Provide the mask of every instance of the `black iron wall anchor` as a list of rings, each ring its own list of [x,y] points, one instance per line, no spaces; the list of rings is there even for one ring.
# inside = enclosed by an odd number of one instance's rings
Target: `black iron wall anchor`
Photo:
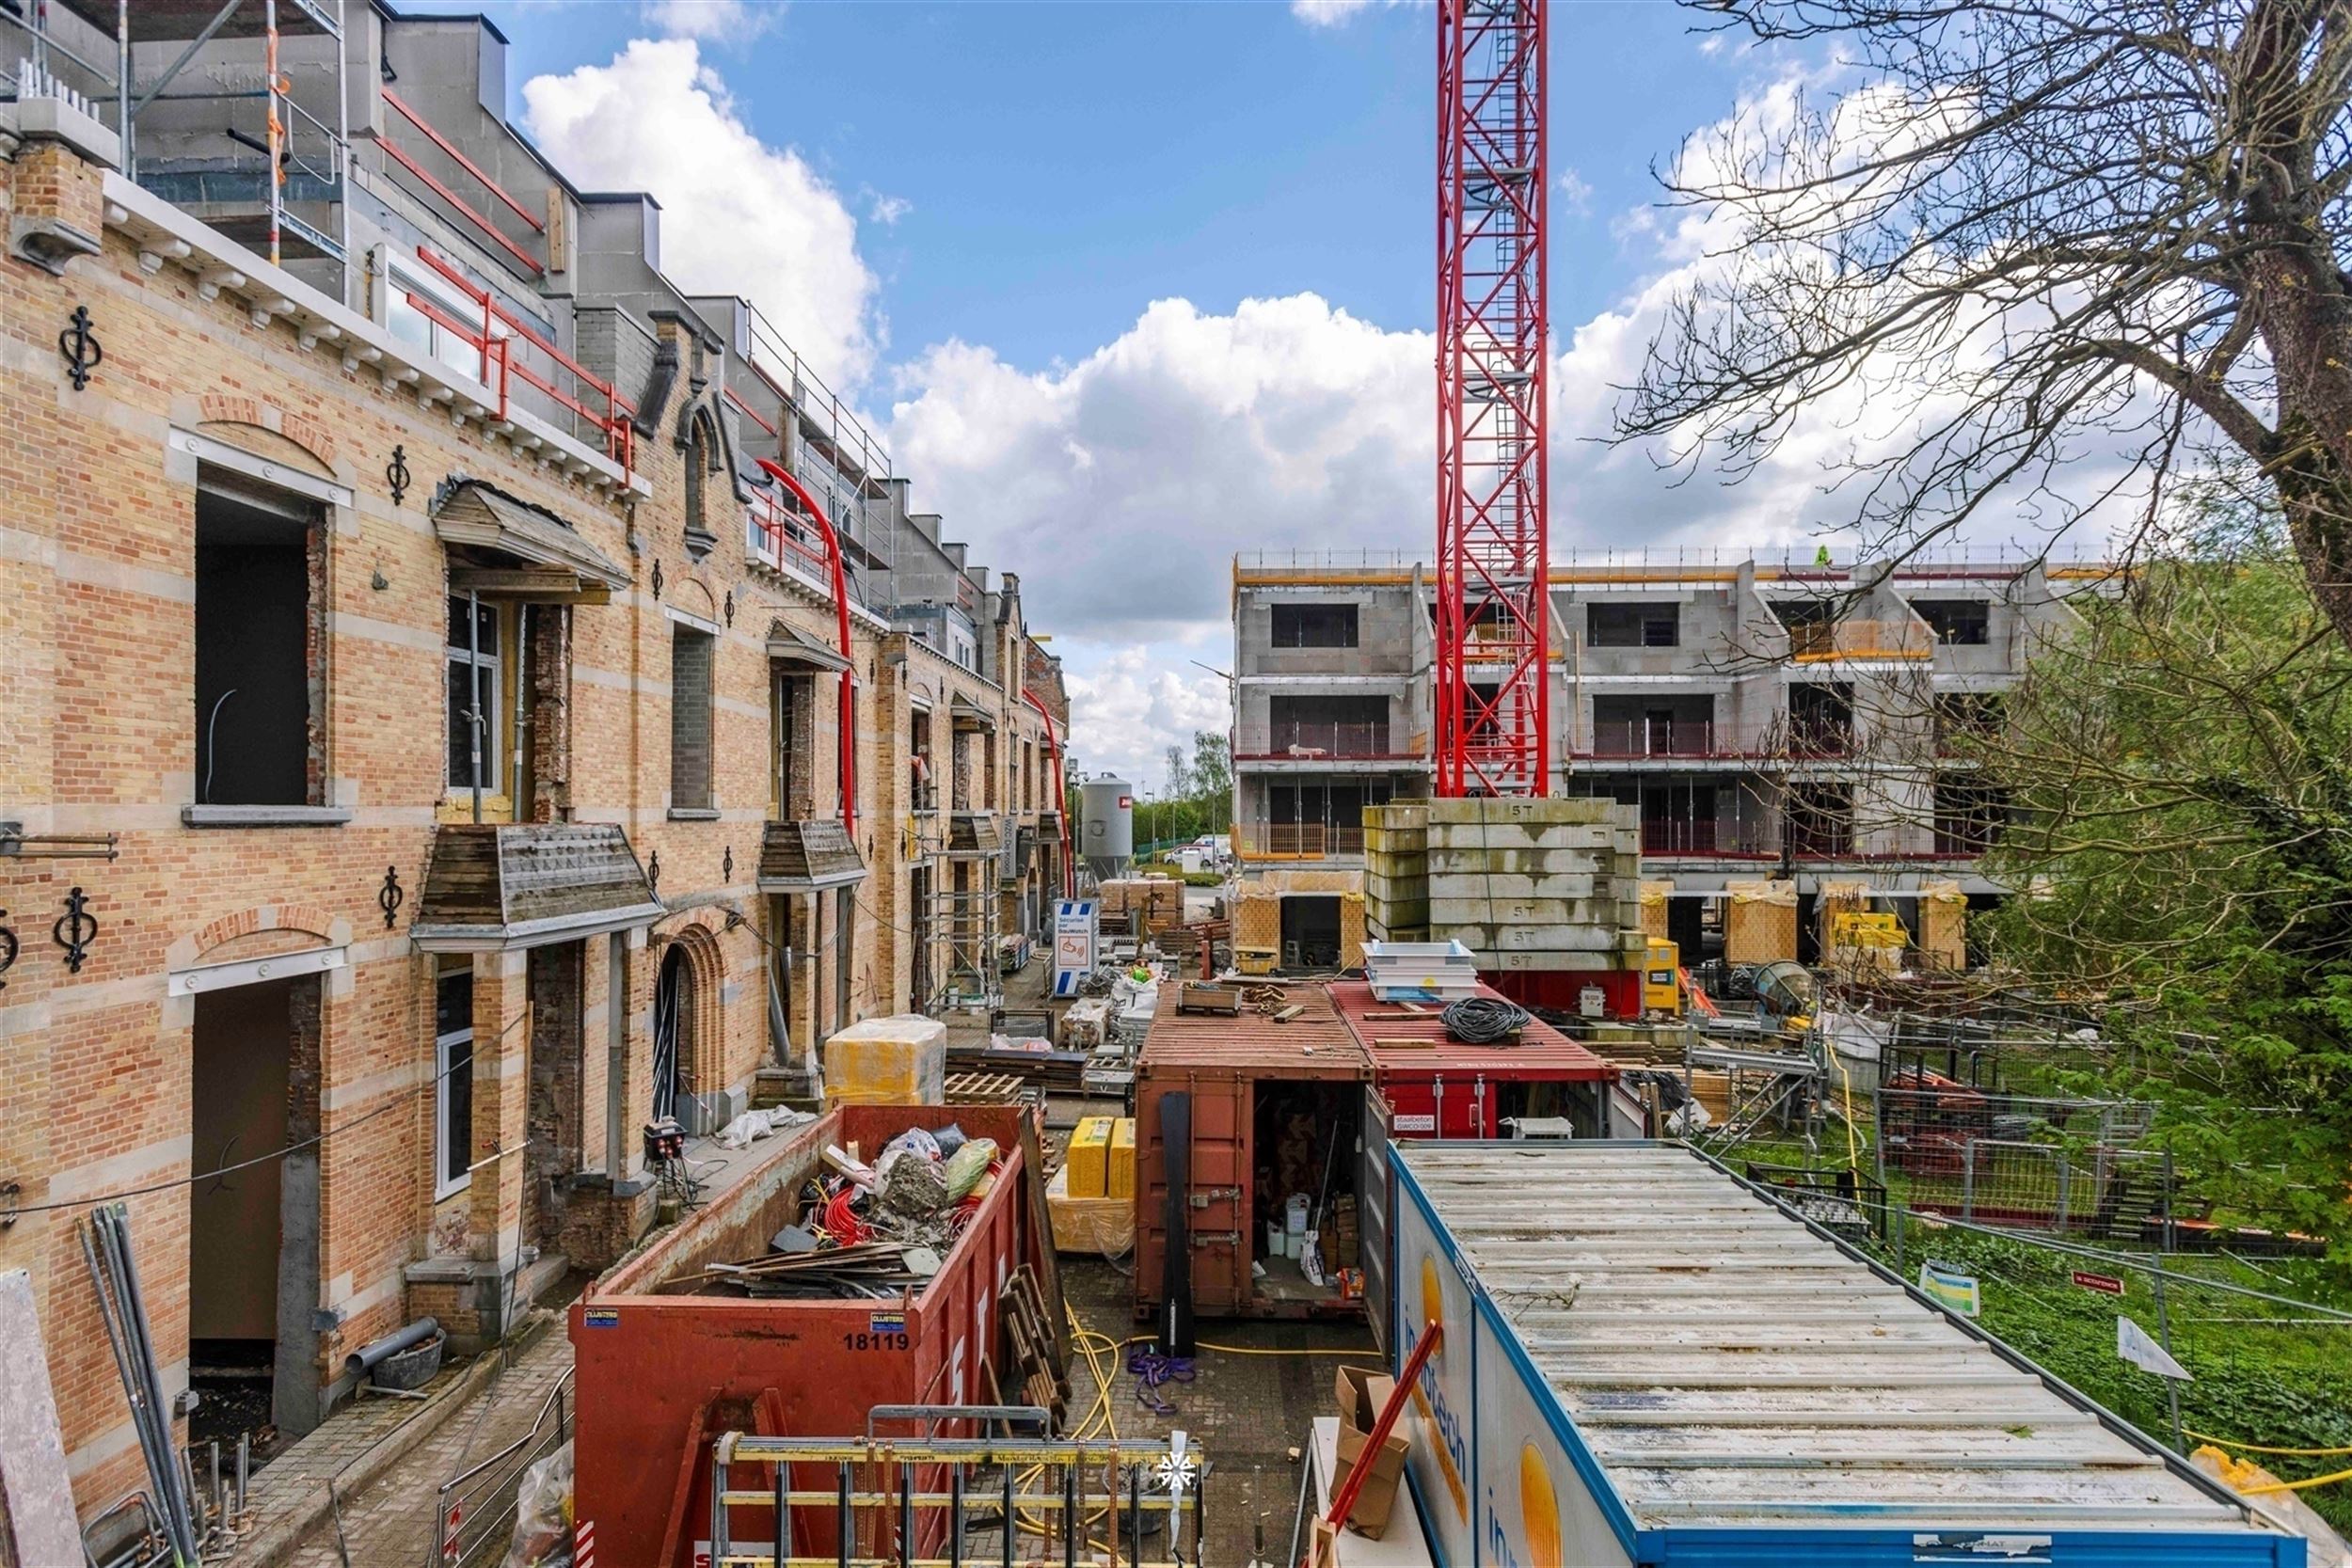
[[[20,941],[13,929],[4,924],[0,924],[0,977],[12,966],[20,954]],[[0,908],[0,923],[8,919],[8,911]],[[6,978],[0,978],[0,990],[6,990]]]
[[[660,561],[657,558],[652,563],[650,577],[652,595],[657,602],[661,598],[664,585],[664,577]]]
[[[659,898],[659,886],[661,869],[659,850],[655,849],[649,856],[646,867],[646,873],[649,889],[657,899]]]
[[[389,865],[376,900],[383,911],[386,929],[393,928],[398,910],[405,901],[405,894],[399,881],[396,865]]]
[[[384,471],[392,504],[399,508],[412,482],[412,476],[405,459],[405,445],[396,445]]]
[[[78,391],[86,388],[91,372],[103,363],[103,346],[93,330],[87,306],[77,305],[71,317],[68,328],[59,334],[59,349],[73,388]]]
[[[70,974],[79,974],[86,960],[88,948],[98,933],[101,924],[87,912],[87,900],[82,888],[78,885],[72,888],[65,900],[67,913],[53,923],[53,941],[66,952],[66,961]]]
[[[726,625],[731,627],[736,612],[736,602],[731,586],[725,593],[723,604],[723,614]]]
[[[732,885],[734,879],[734,858],[731,844],[724,847],[723,858],[723,885]]]

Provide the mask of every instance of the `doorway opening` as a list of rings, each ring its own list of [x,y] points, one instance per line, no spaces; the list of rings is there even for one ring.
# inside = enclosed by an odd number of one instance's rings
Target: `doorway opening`
[[[195,997],[189,1105],[192,1167],[188,1245],[190,1381],[203,1395],[190,1424],[192,1441],[219,1437],[232,1444],[239,1433],[272,1428],[279,1440],[296,1438],[316,1427],[324,1411],[314,1318],[319,1303],[321,1214],[318,1151],[323,988],[316,974],[223,989]]]
[[[1362,1097],[1360,1085],[1352,1082],[1259,1080],[1253,1105],[1254,1196],[1251,1230],[1245,1241],[1263,1273],[1255,1278],[1255,1295],[1267,1303],[1311,1304],[1340,1300],[1336,1269],[1359,1266],[1354,1252],[1359,1170],[1357,1141]]]
[[[682,944],[675,942],[666,949],[659,973],[654,1006],[653,1118],[678,1117],[691,1089],[691,1069],[685,1058],[688,1045],[695,1037],[693,1025],[694,990],[688,957]]]
[[[1341,955],[1341,900],[1338,895],[1284,895],[1279,901],[1282,966],[1286,969],[1334,970],[1339,966]]]

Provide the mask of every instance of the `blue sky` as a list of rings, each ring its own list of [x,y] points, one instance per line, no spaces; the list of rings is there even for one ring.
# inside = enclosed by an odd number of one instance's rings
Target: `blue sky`
[[[1192,663],[1228,664],[1227,566],[1237,549],[1371,547],[1427,552],[1433,533],[1434,10],[1379,0],[1239,4],[757,5],[755,0],[523,0],[486,8],[510,38],[511,110],[576,182],[592,188],[648,188],[664,202],[664,266],[689,288],[747,293],[868,414],[915,493],[990,567],[1021,572],[1033,625],[1053,632],[1074,691],[1073,748],[1082,765],[1155,780],[1163,747],[1227,724],[1225,683]],[[1615,386],[1632,378],[1671,289],[1707,265],[1703,228],[1657,208],[1651,166],[1740,108],[1785,112],[1802,65],[1692,31],[1692,13],[1665,4],[1556,5],[1551,52],[1554,551],[1786,542],[1823,526],[1819,442],[1737,488],[1668,484],[1650,453],[1603,447]]]
[[[1434,12],[1424,6],[1370,7],[1335,24],[1309,25],[1281,4],[803,4],[756,8],[756,33],[704,40],[704,60],[723,75],[747,122],[767,141],[795,148],[865,215],[877,194],[908,203],[905,215],[860,245],[882,277],[892,352],[905,355],[953,337],[988,344],[1024,366],[1076,359],[1117,336],[1150,300],[1180,296],[1210,309],[1307,290],[1386,327],[1428,326],[1433,309]],[[1690,13],[1665,3],[1562,5],[1553,20],[1553,167],[1589,185],[1589,196],[1554,191],[1554,317],[1577,322],[1623,293],[1644,263],[1612,235],[1612,216],[1655,198],[1648,167],[1692,129],[1723,114],[1757,63],[1733,50],[1703,51]],[[558,8],[542,3],[485,7],[511,37],[514,81],[606,61],[630,39],[657,31],[641,5],[610,0]]]

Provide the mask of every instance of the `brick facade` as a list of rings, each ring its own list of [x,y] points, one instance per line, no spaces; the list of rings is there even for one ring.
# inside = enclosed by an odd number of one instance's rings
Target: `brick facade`
[[[0,216],[57,218],[104,241],[62,276],[0,259],[0,820],[22,824],[27,852],[0,859],[0,917],[23,943],[0,995],[0,1169],[27,1212],[0,1232],[0,1266],[32,1274],[79,1500],[87,1512],[140,1483],[140,1458],[78,1250],[75,1206],[134,1188],[130,1216],[167,1394],[186,1385],[190,1361],[191,1183],[218,1155],[194,1142],[190,1106],[198,995],[285,964],[305,974],[288,1027],[287,1178],[316,1196],[315,1259],[301,1313],[281,1310],[279,1351],[310,1369],[317,1404],[333,1404],[349,1351],[426,1312],[462,1338],[494,1333],[532,1248],[597,1265],[633,1243],[652,1218],[637,1131],[653,1105],[654,1006],[666,956],[687,954],[692,1039],[680,1043],[692,1093],[736,1103],[770,1059],[770,947],[796,952],[787,1012],[796,1043],[824,1023],[909,1008],[912,961],[903,934],[913,828],[907,745],[906,638],[863,610],[853,623],[858,846],[869,876],[853,895],[845,1019],[836,897],[761,895],[755,875],[771,815],[836,816],[841,724],[835,675],[787,682],[795,746],[777,786],[771,627],[833,645],[834,607],[798,580],[746,562],[739,524],[711,548],[686,536],[686,451],[664,424],[623,477],[601,452],[501,431],[495,414],[436,396],[299,322],[262,287],[159,262],[107,196],[107,172],[55,144],[24,144],[0,165]],[[448,771],[451,548],[435,531],[434,496],[457,480],[481,482],[551,517],[629,577],[626,588],[509,615],[497,790],[485,790],[485,820],[620,826],[667,912],[628,927],[475,952],[421,952],[411,936],[440,826],[472,820],[474,802]],[[306,815],[205,825],[196,668],[199,486],[225,473],[239,490],[310,508],[304,631]],[[470,978],[470,1093],[456,1159],[444,1148],[437,1001],[445,974]],[[998,717],[995,768],[1042,744],[1021,695],[962,670],[950,684]],[[55,340],[76,305],[87,306],[106,356],[84,390],[71,387]],[[625,311],[581,312],[618,358],[650,361],[652,338]],[[50,933],[78,886],[98,927],[77,972]],[[673,800],[675,736],[707,747],[706,800]],[[707,659],[708,711],[678,721],[676,650]],[[117,859],[54,859],[60,836],[109,834]],[[385,475],[396,447],[413,480],[396,501]]]

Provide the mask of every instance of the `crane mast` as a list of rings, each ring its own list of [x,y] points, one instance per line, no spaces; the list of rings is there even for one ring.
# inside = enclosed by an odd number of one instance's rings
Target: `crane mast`
[[[1545,236],[1548,178],[1545,117],[1546,8],[1544,0],[1439,0],[1438,229],[1435,792],[1440,798],[1547,795],[1549,786]]]

